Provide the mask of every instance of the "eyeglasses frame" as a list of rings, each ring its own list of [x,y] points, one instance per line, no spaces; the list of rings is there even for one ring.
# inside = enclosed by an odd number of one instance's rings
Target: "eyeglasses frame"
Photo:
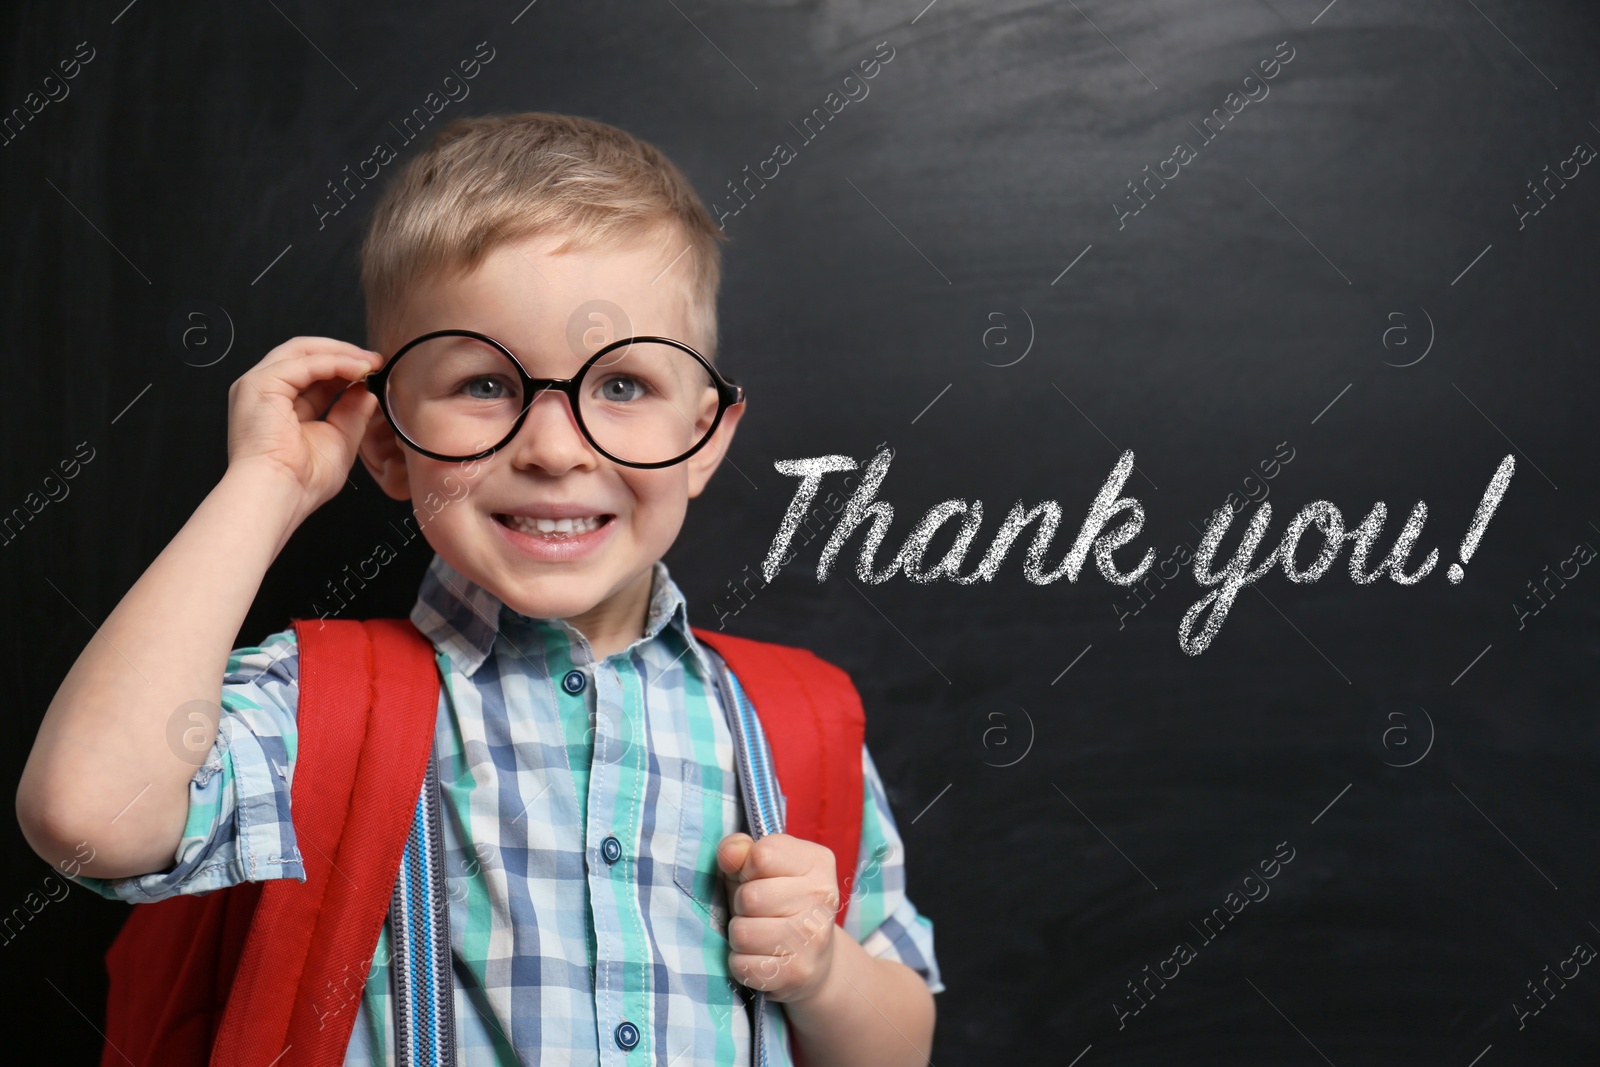
[[[416,452],[432,459],[449,462],[465,462],[486,458],[509,444],[522,428],[534,401],[543,392],[553,390],[566,394],[571,412],[585,441],[607,460],[636,469],[658,469],[684,462],[706,445],[714,435],[727,408],[743,403],[746,399],[744,390],[720,372],[700,353],[685,343],[662,336],[642,335],[619,339],[606,345],[589,357],[573,377],[565,379],[532,377],[508,347],[486,334],[466,329],[445,329],[426,333],[406,343],[379,370],[368,373],[361,380],[376,397],[385,417],[401,439]],[[703,438],[685,453],[671,460],[647,463],[624,460],[610,453],[598,443],[584,421],[580,401],[579,386],[590,369],[610,352],[628,344],[643,342],[662,343],[688,353],[709,372],[718,394],[718,410]],[[518,371],[525,396],[530,398],[505,437],[496,444],[477,453],[463,456],[444,455],[422,447],[408,436],[388,407],[387,388],[389,375],[405,354],[418,345],[442,336],[463,336],[488,344],[505,355]]]

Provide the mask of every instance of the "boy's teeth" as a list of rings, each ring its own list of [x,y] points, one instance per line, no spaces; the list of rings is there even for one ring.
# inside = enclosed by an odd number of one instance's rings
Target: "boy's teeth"
[[[518,531],[530,534],[552,534],[565,536],[585,534],[599,528],[601,521],[600,516],[589,516],[580,518],[540,519],[514,515],[506,515],[507,524]]]

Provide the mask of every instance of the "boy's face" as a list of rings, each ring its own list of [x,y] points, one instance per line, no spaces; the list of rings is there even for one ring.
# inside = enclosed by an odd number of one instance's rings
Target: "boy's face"
[[[361,446],[362,461],[390,497],[411,500],[427,541],[450,565],[524,616],[568,619],[604,655],[626,646],[640,632],[650,593],[651,568],[671,546],[681,526],[689,499],[700,494],[730,442],[744,405],[728,408],[713,438],[689,459],[667,468],[644,470],[622,466],[602,457],[582,435],[566,398],[553,390],[536,396],[517,435],[490,458],[469,463],[435,461],[401,444],[381,412],[374,414]],[[571,378],[594,351],[623,335],[664,335],[702,350],[703,339],[692,335],[686,300],[687,259],[672,263],[674,250],[652,241],[551,255],[561,238],[549,236],[501,244],[472,273],[421,282],[407,294],[390,336],[372,339],[387,356],[418,335],[445,328],[482,332],[505,345],[534,377]],[[577,517],[579,529],[598,523],[590,532],[524,532],[506,524],[508,513],[553,519]],[[621,307],[626,323],[586,316],[579,309],[599,299]]]

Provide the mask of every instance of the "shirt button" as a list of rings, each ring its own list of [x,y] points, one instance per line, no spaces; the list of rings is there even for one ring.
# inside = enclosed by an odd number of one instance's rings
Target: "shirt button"
[[[624,1021],[615,1028],[614,1037],[617,1045],[624,1050],[630,1050],[638,1044],[640,1037],[639,1029],[630,1022]]]
[[[575,669],[564,675],[561,685],[568,694],[578,694],[584,690],[586,683],[586,677],[583,672]]]
[[[614,836],[608,836],[603,841],[601,847],[602,858],[609,864],[614,864],[621,857],[622,847],[619,840]]]

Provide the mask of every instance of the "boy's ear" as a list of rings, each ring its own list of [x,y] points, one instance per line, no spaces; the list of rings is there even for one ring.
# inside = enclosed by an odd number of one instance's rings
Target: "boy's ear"
[[[726,409],[716,430],[708,442],[685,462],[689,479],[688,496],[692,498],[699,496],[706,486],[730,445],[737,427],[748,405],[746,401]]]
[[[387,495],[396,500],[406,501],[411,498],[404,446],[399,440],[392,427],[380,412],[375,411],[358,446],[358,454],[372,478]]]

